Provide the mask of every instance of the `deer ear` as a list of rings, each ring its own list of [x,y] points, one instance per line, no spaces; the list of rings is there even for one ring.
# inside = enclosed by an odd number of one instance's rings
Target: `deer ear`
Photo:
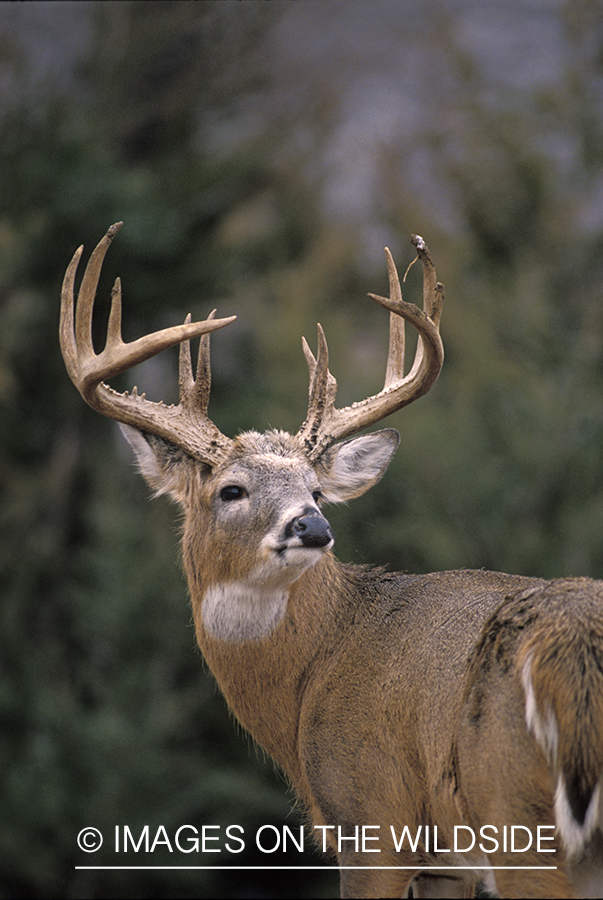
[[[184,505],[186,494],[187,475],[191,462],[191,457],[184,451],[173,443],[149,433],[143,432],[131,426],[120,423],[120,428],[124,436],[134,451],[140,472],[154,491],[156,496],[167,493],[174,499]]]
[[[325,499],[329,502],[343,502],[360,496],[378,482],[384,473],[400,441],[398,432],[393,429],[384,429],[329,448],[323,455],[315,467]]]

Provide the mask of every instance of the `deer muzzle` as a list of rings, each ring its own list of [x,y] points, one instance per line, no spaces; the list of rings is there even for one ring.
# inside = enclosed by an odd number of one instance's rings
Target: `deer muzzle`
[[[328,521],[319,513],[315,511],[308,511],[292,520],[286,530],[289,536],[295,536],[299,538],[304,547],[313,548],[322,548],[333,542],[333,535]]]

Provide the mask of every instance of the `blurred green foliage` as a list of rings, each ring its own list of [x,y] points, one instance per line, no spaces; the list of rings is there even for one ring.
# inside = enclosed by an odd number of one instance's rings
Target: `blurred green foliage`
[[[238,322],[212,339],[214,384],[211,411],[222,431],[300,426],[308,377],[298,341],[304,332],[313,344],[316,320],[325,325],[343,404],[378,390],[385,355],[387,319],[365,299],[366,292],[386,290],[382,259],[366,264],[364,228],[329,214],[322,202],[322,157],[339,118],[328,82],[304,109],[305,150],[294,143],[287,111],[264,117],[262,129],[244,127],[246,103],[273,89],[270,67],[256,51],[290,4],[129,3],[91,4],[91,40],[68,84],[36,81],[26,54],[6,32],[0,44],[2,143],[0,147],[0,478],[0,761],[0,895],[15,897],[329,896],[338,890],[335,873],[134,872],[75,871],[89,861],[75,846],[79,829],[94,824],[109,837],[116,825],[164,827],[170,835],[182,824],[241,824],[249,835],[265,823],[295,827],[302,821],[283,780],[234,726],[195,646],[184,582],[178,566],[177,514],[164,500],[151,503],[114,425],[86,408],[65,374],[57,342],[58,295],[65,265],[80,242],[90,251],[112,221],[126,221],[106,260],[94,337],[101,343],[112,279],[123,277],[125,339],[210,311],[238,315]],[[483,566],[539,575],[587,574],[603,578],[603,248],[602,215],[593,224],[584,211],[601,188],[603,170],[602,111],[594,90],[602,76],[603,32],[586,5],[570,2],[557,13],[570,53],[557,90],[514,99],[484,83],[450,39],[450,22],[442,8],[428,37],[449,68],[452,81],[431,99],[437,124],[420,144],[439,180],[431,189],[409,188],[409,146],[392,141],[380,158],[380,201],[369,224],[385,232],[403,271],[412,256],[407,241],[411,230],[425,234],[449,292],[442,326],[447,355],[443,374],[429,397],[394,418],[403,442],[388,477],[353,506],[330,511],[341,559],[412,570]],[[167,353],[133,375],[154,399],[174,400],[175,357]],[[459,227],[446,227],[430,197],[441,189]],[[237,865],[267,864],[251,843]],[[421,294],[417,266],[409,273],[407,298]],[[216,125],[240,137],[219,143]],[[152,855],[154,865],[173,862],[168,851]],[[107,846],[93,863],[115,864]],[[268,864],[290,863],[291,856],[273,854]],[[308,852],[307,865],[324,861]]]

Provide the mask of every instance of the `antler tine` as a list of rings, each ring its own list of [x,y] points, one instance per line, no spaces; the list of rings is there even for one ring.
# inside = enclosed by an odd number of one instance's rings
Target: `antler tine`
[[[107,332],[106,347],[111,347],[123,344],[121,329],[121,318],[122,314],[121,297],[121,279],[117,277],[111,293],[111,304]]]
[[[78,368],[78,356],[75,338],[74,319],[74,288],[75,274],[84,248],[80,246],[74,255],[67,269],[63,284],[61,299],[59,336],[61,350],[67,371],[71,379],[77,386]]]
[[[82,252],[82,247],[76,252],[66,272],[62,293],[60,332],[61,348],[68,373],[87,403],[104,415],[167,439],[208,464],[214,465],[226,451],[231,442],[210,422],[206,415],[209,392],[209,374],[193,381],[190,357],[190,339],[199,336],[208,340],[208,334],[231,323],[236,317],[215,319],[215,310],[206,321],[192,323],[190,314],[183,325],[167,328],[127,343],[121,338],[121,283],[117,278],[113,291],[105,349],[97,355],[92,344],[91,327],[94,298],[105,254],[121,223],[111,227],[91,255],[82,280],[75,313],[74,289],[75,275]],[[176,407],[148,401],[134,393],[119,394],[106,385],[104,381],[179,343],[181,347],[179,374],[181,401]],[[207,349],[204,357],[208,369],[209,361]]]
[[[210,335],[208,333],[201,336],[199,346],[196,374],[191,396],[194,405],[201,413],[206,414],[208,410],[211,385],[210,344]],[[208,315],[208,321],[213,320],[217,312],[215,309]]]
[[[307,449],[311,449],[320,428],[325,411],[334,404],[337,388],[337,382],[328,369],[328,347],[323,328],[319,323],[317,327],[318,341],[317,358],[313,355],[305,338],[302,338],[302,345],[310,373],[309,397],[308,414],[301,430]]]
[[[393,386],[403,377],[405,356],[405,327],[404,320],[393,313],[390,313],[389,342],[387,364],[383,390],[387,391]]]
[[[431,342],[431,348],[435,356],[443,354],[438,329],[442,311],[444,286],[436,281],[435,267],[428,248],[421,236],[413,235],[410,242],[417,248],[418,258],[422,260],[424,275],[423,292],[424,314],[436,328],[434,344],[434,332],[428,329],[425,335],[416,314],[422,312],[412,304],[408,304],[403,301],[398,273],[390,251],[385,249],[390,285],[390,298],[386,299],[373,294],[368,294],[372,299],[389,309],[395,311],[390,312],[390,342],[384,391],[388,390],[404,379],[404,341],[405,319],[411,322],[422,336]],[[417,343],[415,358],[408,377],[414,376],[420,369],[424,356],[424,343],[421,336]]]
[[[183,341],[180,346],[179,365],[179,382],[181,404],[188,409],[202,415],[206,415],[208,411],[211,383],[210,355],[210,337],[208,333],[201,335],[199,347],[196,375],[193,376],[190,340]],[[209,315],[207,321],[214,321],[217,310],[213,310]],[[185,324],[190,324],[192,315],[188,314],[185,320]]]
[[[442,311],[444,285],[436,281],[436,271],[430,251],[422,237],[418,235],[411,235],[411,242],[416,248],[418,256],[422,263],[424,276],[423,287],[423,296],[424,310],[426,314],[434,323],[438,327],[440,322]]]
[[[78,351],[88,354],[93,354],[92,333],[92,319],[94,302],[103,262],[107,251],[114,237],[122,227],[123,223],[119,221],[109,228],[106,234],[94,250],[86,267],[80,288],[75,316],[75,340]]]
[[[179,395],[181,402],[188,403],[194,382],[192,367],[191,350],[190,340],[181,341],[179,353]],[[185,318],[184,324],[187,325],[191,323],[192,317],[189,312]]]
[[[420,236],[413,235],[411,240],[423,265],[423,310],[403,300],[398,274],[390,252],[386,249],[390,291],[390,298],[385,298],[372,294],[368,295],[390,311],[390,331],[388,357],[384,387],[380,393],[345,408],[338,409],[334,407],[336,383],[323,362],[326,373],[319,373],[320,347],[317,362],[305,344],[305,351],[311,373],[310,397],[307,417],[298,434],[310,459],[317,459],[335,440],[352,435],[377,422],[426,393],[438,377],[443,361],[443,348],[439,332],[439,325],[444,294],[444,286],[436,282],[434,265],[428,247]],[[413,325],[419,335],[413,366],[408,374],[404,376],[404,326],[406,320]],[[322,390],[317,389],[320,382]]]
[[[94,301],[104,257],[114,237],[124,224],[119,222],[111,226],[92,254],[85,271],[78,296],[77,310],[75,310],[74,291],[75,276],[83,250],[83,245],[76,251],[67,269],[63,286],[61,302],[60,337],[61,348],[68,372],[71,378],[78,387],[79,370],[78,359],[83,354],[89,356],[94,355],[92,339],[92,320]],[[115,324],[120,327],[119,297],[116,302],[113,298],[108,334],[114,333]],[[118,286],[116,282],[114,293]]]
[[[404,375],[405,349],[405,321],[393,312],[390,312],[390,319],[388,357],[384,385],[384,391],[396,384]],[[385,249],[390,291],[390,296],[397,303],[402,302],[402,295],[400,282],[395,264],[389,248]]]

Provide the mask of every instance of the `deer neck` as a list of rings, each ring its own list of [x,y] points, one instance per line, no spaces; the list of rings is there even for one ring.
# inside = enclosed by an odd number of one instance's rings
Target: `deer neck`
[[[215,640],[238,644],[260,640],[267,637],[278,627],[285,617],[288,605],[289,591],[279,588],[267,589],[263,586],[237,581],[210,585],[204,593],[201,609],[204,630]]]
[[[261,617],[263,633],[244,639],[230,640],[217,636],[212,628],[220,595],[217,591],[191,591],[198,644],[231,709],[241,723],[270,755],[274,757],[293,780],[300,776],[297,748],[299,713],[305,688],[312,682],[314,668],[335,640],[341,621],[346,621],[341,609],[346,605],[346,568],[329,553],[303,575],[282,595],[268,595]],[[234,593],[228,599],[244,620],[249,619],[244,604],[247,596],[256,608],[259,598],[235,585]],[[209,597],[209,615],[204,608]]]

